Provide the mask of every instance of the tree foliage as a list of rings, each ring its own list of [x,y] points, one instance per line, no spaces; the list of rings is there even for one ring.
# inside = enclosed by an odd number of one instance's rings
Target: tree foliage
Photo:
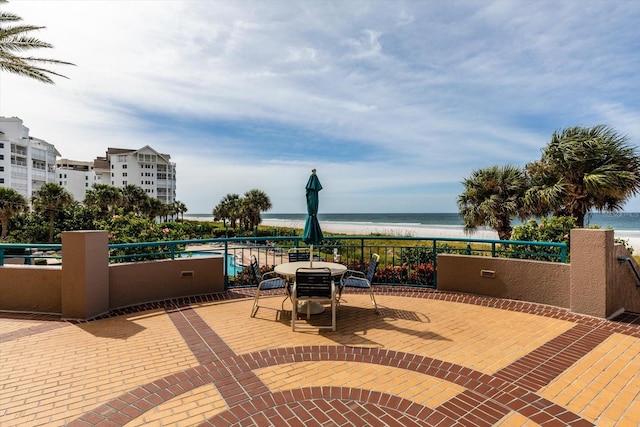
[[[56,214],[68,206],[73,203],[73,196],[65,189],[61,186],[55,183],[47,183],[35,192],[32,202],[34,210],[37,212],[44,213],[49,217],[49,237],[48,242],[53,244],[54,238],[54,233]]]
[[[487,226],[497,231],[501,240],[509,240],[511,233],[511,218],[524,215],[523,209],[524,196],[528,183],[527,176],[523,170],[513,165],[499,166],[495,165],[490,167],[476,170],[470,176],[463,181],[464,190],[457,200],[460,215],[463,219],[465,231],[473,231],[482,226]]]
[[[65,76],[45,67],[45,65],[75,65],[69,62],[30,56],[22,56],[22,52],[45,48],[54,48],[51,44],[34,37],[30,34],[46,27],[21,24],[22,18],[5,10],[0,10],[0,70],[37,80],[46,83],[53,84],[52,76],[68,78]],[[5,0],[0,0],[0,7],[9,2]]]
[[[0,221],[1,225],[0,240],[6,239],[9,229],[10,220],[16,215],[23,212],[27,209],[27,200],[19,193],[13,189],[5,187],[0,187]]]
[[[530,213],[540,216],[552,213],[558,216],[574,216],[578,227],[583,227],[585,215],[591,210],[614,212],[621,210],[625,202],[640,191],[640,156],[635,147],[628,144],[628,137],[620,135],[610,127],[600,125],[591,128],[573,127],[554,132],[550,141],[544,149],[540,160],[527,165],[527,170],[532,180],[532,186],[526,193],[525,200]]]

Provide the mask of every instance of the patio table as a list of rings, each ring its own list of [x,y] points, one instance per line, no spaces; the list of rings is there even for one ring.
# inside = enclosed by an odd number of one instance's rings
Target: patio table
[[[295,279],[297,269],[302,268],[329,268],[332,276],[339,276],[346,272],[347,268],[346,266],[338,263],[319,261],[297,261],[293,262],[283,263],[275,266],[274,271],[278,274],[286,277]],[[324,306],[317,302],[311,302],[312,305],[310,310],[311,314],[318,314],[324,312]],[[300,305],[296,310],[300,313],[306,313],[306,302]]]

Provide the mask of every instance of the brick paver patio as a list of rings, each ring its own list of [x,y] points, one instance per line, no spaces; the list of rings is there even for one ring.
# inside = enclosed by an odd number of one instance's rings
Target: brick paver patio
[[[243,426],[640,426],[640,315],[626,313],[611,321],[572,314],[565,310],[529,303],[409,288],[380,288],[376,289],[380,311],[375,314],[365,293],[344,294],[336,332],[291,332],[291,311],[281,311],[282,295],[264,296],[255,319],[249,316],[252,304],[249,290],[152,304],[114,312],[89,322],[67,322],[53,316],[0,313],[0,426],[194,425]],[[325,322],[325,313],[315,316],[312,321]]]

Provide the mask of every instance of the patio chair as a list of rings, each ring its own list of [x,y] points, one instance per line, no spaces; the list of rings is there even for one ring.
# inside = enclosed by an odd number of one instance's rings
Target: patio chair
[[[286,292],[286,296],[282,303],[282,309],[284,312],[284,303],[290,296],[290,287],[288,283],[274,272],[268,272],[262,275],[260,273],[260,269],[256,256],[252,254],[250,266],[250,273],[254,281],[257,285],[256,293],[253,306],[251,313],[251,317],[255,317],[256,314],[259,308],[259,304],[258,304],[261,292],[266,290],[270,290],[283,288]]]
[[[336,330],[336,288],[331,275],[331,270],[328,268],[299,268],[296,272],[296,279],[291,293],[291,297],[293,306],[292,313],[292,331],[296,331],[296,329],[327,329]],[[331,326],[312,326],[307,324],[299,325],[298,314],[298,303],[306,301],[306,308],[307,320],[310,320],[311,310],[311,303],[315,302],[320,303],[331,303]]]
[[[310,253],[308,249],[300,248],[291,248],[288,253],[288,256],[289,262],[308,261],[310,260]]]
[[[377,305],[373,291],[372,282],[379,263],[379,255],[374,253],[371,256],[366,274],[360,271],[351,270],[347,270],[342,276],[340,283],[338,295],[338,302],[345,287],[358,288],[364,289],[368,288],[370,293],[370,297],[376,311],[377,311]]]

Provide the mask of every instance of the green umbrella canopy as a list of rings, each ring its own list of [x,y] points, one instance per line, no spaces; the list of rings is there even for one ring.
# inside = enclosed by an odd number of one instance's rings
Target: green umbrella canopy
[[[319,201],[318,193],[323,188],[316,174],[316,170],[314,168],[310,177],[306,185],[306,196],[308,216],[306,220],[303,236],[303,241],[308,244],[318,244],[323,238],[322,230],[318,221],[317,216]]]

